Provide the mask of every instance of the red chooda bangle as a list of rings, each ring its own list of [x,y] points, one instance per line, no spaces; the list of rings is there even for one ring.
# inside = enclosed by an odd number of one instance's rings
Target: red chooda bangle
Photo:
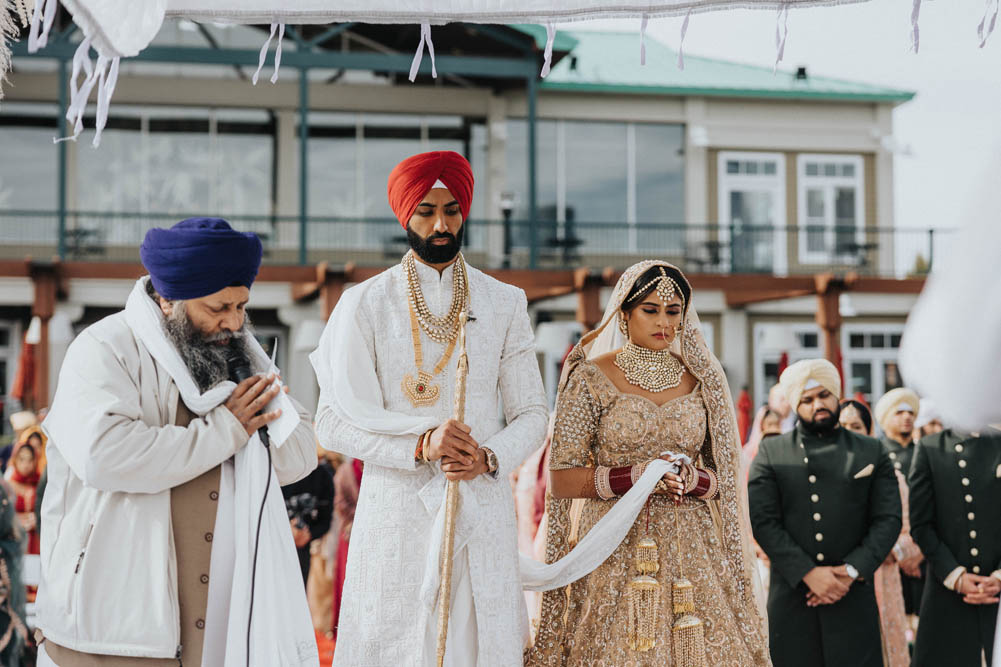
[[[617,496],[625,495],[633,485],[632,480],[632,466],[623,466],[610,469],[609,475],[609,483],[613,493]]]

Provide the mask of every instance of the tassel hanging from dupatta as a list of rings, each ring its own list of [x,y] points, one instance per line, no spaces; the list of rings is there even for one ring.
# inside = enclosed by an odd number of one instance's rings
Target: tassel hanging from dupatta
[[[675,620],[672,630],[673,648],[673,662],[676,667],[707,667],[704,626],[701,620],[695,615],[695,587],[683,574],[683,559],[680,547],[680,527],[677,501],[675,501],[675,530],[678,548],[677,553],[679,568],[679,575],[672,584],[672,601]]]

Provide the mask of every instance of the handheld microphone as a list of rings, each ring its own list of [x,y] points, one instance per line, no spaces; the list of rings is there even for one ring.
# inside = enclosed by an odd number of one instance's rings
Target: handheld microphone
[[[238,343],[237,339],[233,338],[229,345],[229,352],[227,356],[226,361],[230,379],[238,384],[254,375],[249,361]],[[270,445],[269,434],[267,424],[258,429],[258,434],[262,442],[267,449]],[[256,414],[260,415],[263,411],[263,409]]]

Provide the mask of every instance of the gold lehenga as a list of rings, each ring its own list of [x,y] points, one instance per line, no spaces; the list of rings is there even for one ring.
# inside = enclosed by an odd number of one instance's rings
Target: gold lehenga
[[[600,567],[568,587],[544,594],[541,620],[535,646],[526,653],[526,665],[608,667],[672,666],[671,627],[674,621],[670,594],[671,582],[679,573],[679,563],[675,530],[679,530],[685,576],[695,585],[696,615],[704,622],[707,664],[732,666],[769,665],[767,641],[761,616],[743,581],[742,564],[734,562],[731,549],[727,549],[709,503],[686,496],[680,506],[676,522],[673,501],[663,496],[651,495],[648,513],[642,511],[625,540]],[[666,449],[687,454],[704,466],[714,467],[711,439],[707,427],[708,414],[702,383],[691,393],[658,406],[642,396],[621,393],[593,362],[580,360],[561,391],[552,445],[551,470],[594,465],[625,466],[656,458]],[[635,575],[633,564],[636,544],[649,531],[659,546],[660,569],[657,576],[665,593],[660,599],[658,642],[654,649],[640,653],[629,648],[627,638],[628,584]],[[611,508],[614,502],[589,499],[579,503],[578,540]],[[569,500],[550,499],[550,518],[569,520]],[[560,545],[551,543],[547,561],[560,557]],[[568,533],[569,526],[550,526],[550,534]]]

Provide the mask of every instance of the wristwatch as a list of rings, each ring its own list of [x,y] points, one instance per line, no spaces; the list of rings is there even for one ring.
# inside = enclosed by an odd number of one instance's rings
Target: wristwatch
[[[496,454],[488,448],[483,448],[486,458],[487,471],[493,478],[497,478],[497,472],[499,468],[499,463]]]
[[[854,580],[858,579],[859,575],[858,571],[855,567],[850,564],[846,563],[845,566],[846,571],[850,577]]]

